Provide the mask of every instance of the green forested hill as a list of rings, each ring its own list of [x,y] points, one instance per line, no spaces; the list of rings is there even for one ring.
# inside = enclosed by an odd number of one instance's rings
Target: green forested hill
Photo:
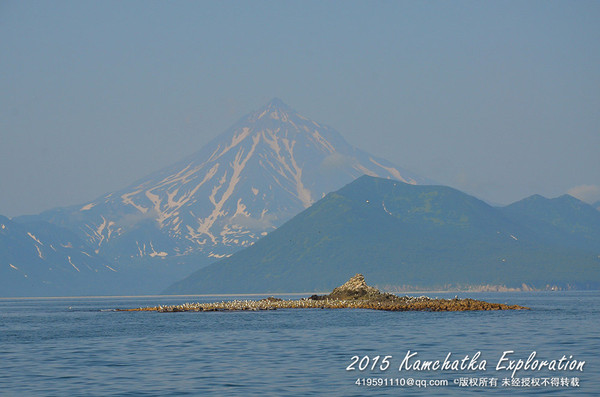
[[[381,286],[410,286],[416,288],[453,288],[487,284],[520,287],[523,283],[541,289],[547,285],[572,286],[580,288],[597,288],[600,284],[600,246],[594,246],[594,225],[586,234],[592,236],[589,242],[574,244],[582,235],[569,232],[568,222],[540,226],[542,216],[520,208],[496,208],[457,190],[442,186],[415,186],[391,180],[363,176],[345,187],[328,195],[250,247],[200,270],[169,288],[166,293],[230,293],[326,291],[358,272],[368,276],[371,283]],[[530,217],[521,216],[520,211],[531,213]],[[545,215],[549,210],[543,207],[540,212]],[[566,244],[559,244],[561,234]]]
[[[594,252],[600,251],[600,212],[593,207],[571,196],[567,195],[552,199],[548,199],[538,195],[534,195],[503,208],[502,213],[508,217],[524,224],[547,241],[560,246],[570,246]]]

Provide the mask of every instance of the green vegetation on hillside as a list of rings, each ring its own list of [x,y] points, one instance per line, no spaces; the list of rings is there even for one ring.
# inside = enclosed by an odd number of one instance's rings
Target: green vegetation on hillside
[[[600,240],[592,233],[587,248],[597,244],[595,251],[568,244],[558,245],[555,236],[568,235],[563,226],[555,226],[551,233],[541,233],[531,219],[518,216],[515,211],[495,208],[473,197],[451,188],[440,186],[416,186],[390,180],[364,176],[319,201],[250,247],[200,270],[169,288],[167,293],[226,293],[326,291],[332,289],[339,280],[357,273],[365,273],[378,286],[410,286],[418,288],[453,288],[475,285],[504,285],[508,287],[520,287],[523,283],[536,288],[545,288],[548,284],[566,287],[595,288],[600,285]],[[592,231],[600,230],[591,225]]]

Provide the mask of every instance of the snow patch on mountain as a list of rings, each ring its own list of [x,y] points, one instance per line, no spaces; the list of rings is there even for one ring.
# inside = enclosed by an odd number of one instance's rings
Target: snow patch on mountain
[[[86,205],[85,205],[79,209],[81,210],[79,211],[87,211],[94,207],[97,204],[95,203],[90,203]]]

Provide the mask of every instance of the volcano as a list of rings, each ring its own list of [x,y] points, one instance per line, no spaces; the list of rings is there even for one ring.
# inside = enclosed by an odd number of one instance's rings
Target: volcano
[[[142,258],[169,258],[197,254],[210,258],[221,258],[252,244],[328,193],[341,187],[364,174],[397,180],[413,184],[421,182],[418,177],[380,158],[375,157],[348,144],[340,134],[333,129],[301,115],[276,97],[260,109],[244,117],[197,152],[174,164],[143,178],[122,190],[106,194],[94,201],[77,206],[52,210],[40,214],[40,218],[73,231],[92,246],[96,253],[119,263]]]

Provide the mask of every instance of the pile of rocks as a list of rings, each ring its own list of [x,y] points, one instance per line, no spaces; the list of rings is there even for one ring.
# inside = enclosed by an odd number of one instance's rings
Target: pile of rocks
[[[344,284],[334,289],[330,294],[321,296],[317,295],[313,295],[308,299],[317,300],[359,300],[366,301],[389,302],[394,302],[399,301],[400,297],[389,293],[384,293],[373,287],[367,285],[364,276],[361,274],[357,274],[352,277]]]

